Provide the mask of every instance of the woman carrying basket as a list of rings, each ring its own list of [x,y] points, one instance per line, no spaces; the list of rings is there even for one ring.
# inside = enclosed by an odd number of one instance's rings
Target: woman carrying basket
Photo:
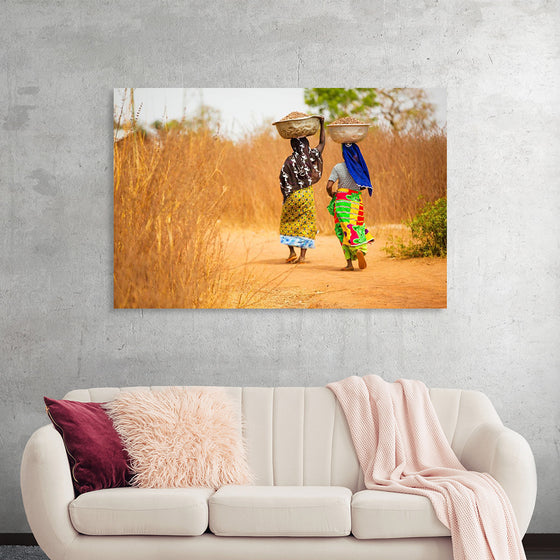
[[[293,152],[285,161],[280,172],[280,186],[283,197],[283,203],[280,224],[280,243],[288,245],[289,255],[285,262],[297,264],[305,263],[306,249],[315,247],[316,225],[316,214],[314,196],[312,185],[320,179],[322,171],[322,154],[325,143],[324,120],[321,116],[321,130],[319,143],[316,148],[311,149],[307,137],[293,138],[290,141]],[[298,259],[294,247],[300,247],[300,254]]]
[[[368,169],[360,150],[356,143],[346,143],[341,146],[344,161],[335,165],[327,183],[327,192],[332,198],[328,207],[329,213],[334,216],[335,232],[341,244],[348,265],[342,271],[354,271],[353,261],[357,259],[360,270],[368,267],[365,257],[368,247],[374,240],[364,221],[364,208],[361,191],[367,189],[371,197],[373,191]],[[338,179],[338,189],[334,192],[333,187]]]

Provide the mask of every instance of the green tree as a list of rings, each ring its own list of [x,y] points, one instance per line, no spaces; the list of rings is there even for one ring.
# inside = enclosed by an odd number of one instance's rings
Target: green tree
[[[373,109],[379,105],[376,99],[377,95],[377,91],[372,88],[357,88],[353,89],[333,88],[306,88],[304,91],[304,101],[311,108],[329,120],[347,116],[363,117],[369,120],[375,120]]]
[[[330,120],[346,116],[353,116],[369,122],[374,122],[382,126],[387,126],[397,133],[404,132],[415,129],[430,130],[436,126],[434,115],[434,107],[429,101],[425,91],[418,88],[357,88],[353,89],[333,88],[307,88],[304,93],[304,101],[311,109],[316,111]]]

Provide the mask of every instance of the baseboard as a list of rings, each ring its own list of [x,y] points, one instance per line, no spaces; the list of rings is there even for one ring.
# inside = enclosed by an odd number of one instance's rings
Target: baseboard
[[[32,533],[0,533],[0,545],[13,545],[32,546],[36,546],[37,543]]]
[[[545,533],[541,534],[526,534],[523,539],[523,543],[526,549],[531,548],[560,550],[560,533]],[[0,533],[0,545],[11,545],[36,546],[37,543],[32,533]]]
[[[524,548],[528,549],[533,548],[541,550],[545,550],[552,549],[550,550],[560,551],[560,533],[539,533],[535,534],[526,534],[523,539]]]

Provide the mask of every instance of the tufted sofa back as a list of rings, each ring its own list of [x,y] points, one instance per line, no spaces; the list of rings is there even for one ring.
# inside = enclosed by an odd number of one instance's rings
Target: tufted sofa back
[[[344,486],[354,492],[364,488],[363,478],[343,412],[332,392],[324,387],[282,387],[272,388],[250,387],[222,387],[237,405],[244,424],[243,430],[247,445],[249,463],[257,485],[325,485]],[[430,389],[430,397],[446,436],[459,460],[467,439],[478,424],[485,422],[500,423],[497,413],[487,397],[480,392],[451,389]],[[101,388],[74,390],[65,395],[65,399],[87,402],[102,402],[114,399],[120,391],[145,390],[157,391],[166,388],[159,386],[147,387]]]

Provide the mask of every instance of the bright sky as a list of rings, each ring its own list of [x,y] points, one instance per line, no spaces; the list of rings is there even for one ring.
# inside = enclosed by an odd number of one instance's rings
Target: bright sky
[[[202,88],[198,89],[184,88],[134,88],[134,94],[136,111],[142,105],[138,118],[141,122],[149,124],[156,120],[165,121],[195,114],[200,103],[216,108],[221,112],[221,133],[237,138],[258,126],[278,120],[291,111],[309,112],[303,100],[303,88]],[[442,88],[425,88],[430,101],[435,105],[437,122],[443,127],[446,123],[446,90]],[[114,102],[116,114],[119,112],[124,94],[124,88],[114,89]]]

